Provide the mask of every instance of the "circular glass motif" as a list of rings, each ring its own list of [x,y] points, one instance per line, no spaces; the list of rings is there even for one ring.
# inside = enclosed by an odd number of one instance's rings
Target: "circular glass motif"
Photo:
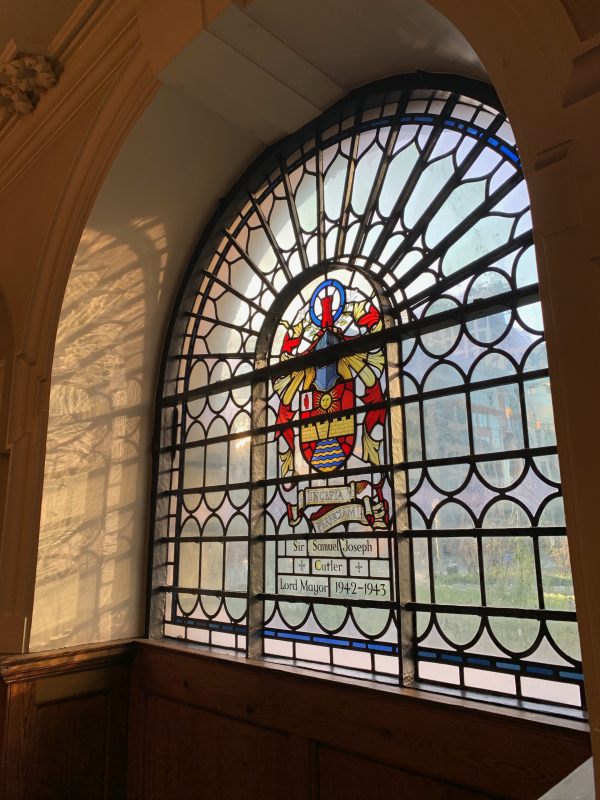
[[[316,326],[323,327],[327,324],[334,324],[338,320],[342,313],[346,300],[344,288],[340,282],[331,278],[322,282],[314,291],[310,303],[310,316],[313,322]]]

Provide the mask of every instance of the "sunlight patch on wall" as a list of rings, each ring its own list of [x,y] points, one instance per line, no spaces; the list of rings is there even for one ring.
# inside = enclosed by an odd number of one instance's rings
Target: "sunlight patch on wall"
[[[127,240],[89,228],[83,234],[66,291],[59,324],[53,368],[37,576],[30,650],[38,650],[138,635],[143,628],[143,572],[138,565],[144,561],[147,528],[149,434],[160,326],[156,322],[167,252],[165,228],[154,219],[139,219],[128,225]]]

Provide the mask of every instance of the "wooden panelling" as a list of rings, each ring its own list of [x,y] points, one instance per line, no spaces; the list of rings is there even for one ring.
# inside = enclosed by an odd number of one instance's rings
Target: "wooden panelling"
[[[119,800],[125,797],[126,773],[127,718],[129,685],[129,667],[133,644],[92,647],[32,656],[6,657],[0,660],[0,697],[4,697],[4,713],[0,739],[3,767],[0,772],[0,797],[5,800]]]
[[[109,695],[107,691],[93,695],[70,697],[37,707],[36,739],[30,773],[30,796],[60,798],[84,797],[89,800],[102,800],[105,796],[106,781],[101,779],[105,773],[104,765],[107,757],[108,721],[109,717]]]
[[[487,800],[490,796],[438,781],[356,756],[326,748],[319,748],[318,756],[319,800],[398,800],[403,797],[412,800]]]
[[[333,676],[245,660],[162,642],[138,641],[30,656],[0,658],[0,799],[5,800],[126,800],[283,800],[481,800],[493,798],[537,799],[590,755],[587,726],[414,691],[373,686]]]
[[[152,800],[169,797],[185,800],[199,797],[200,786],[203,798],[217,798],[225,800],[272,800],[306,797],[304,789],[309,772],[301,767],[308,764],[307,753],[298,748],[298,741],[288,734],[266,729],[160,697],[149,695],[146,704],[146,723],[144,740],[145,764],[143,779],[143,797]]]
[[[187,771],[203,785],[202,800],[239,796],[221,793],[221,779],[215,778],[229,754],[232,785],[244,784],[245,796],[322,798],[365,797],[356,787],[370,785],[370,797],[448,798],[470,800],[481,797],[536,799],[590,755],[589,736],[585,725],[411,690],[371,686],[330,676],[221,656],[166,643],[140,642],[134,659],[130,733],[130,800],[169,800],[181,797],[186,785],[180,774]],[[281,774],[285,775],[286,792],[277,794]],[[247,764],[257,757],[255,770]]]

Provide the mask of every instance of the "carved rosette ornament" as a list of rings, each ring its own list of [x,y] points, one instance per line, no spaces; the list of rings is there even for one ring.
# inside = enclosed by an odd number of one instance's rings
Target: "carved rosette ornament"
[[[58,80],[59,71],[57,62],[47,54],[26,46],[11,41],[0,58],[0,113],[4,120],[16,115],[25,115],[33,111],[40,99]]]

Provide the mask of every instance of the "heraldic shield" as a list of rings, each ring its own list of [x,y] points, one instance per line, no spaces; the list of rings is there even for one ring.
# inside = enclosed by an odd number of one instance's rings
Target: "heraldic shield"
[[[338,371],[337,362],[316,367],[314,379],[308,391],[300,392],[300,420],[311,420],[300,426],[300,441],[303,458],[318,472],[332,472],[340,468],[351,454],[355,444],[355,414],[339,415],[338,412],[353,409],[355,405],[354,379],[343,380]],[[313,349],[318,350],[338,343],[343,340],[332,329],[326,328],[318,336]]]

